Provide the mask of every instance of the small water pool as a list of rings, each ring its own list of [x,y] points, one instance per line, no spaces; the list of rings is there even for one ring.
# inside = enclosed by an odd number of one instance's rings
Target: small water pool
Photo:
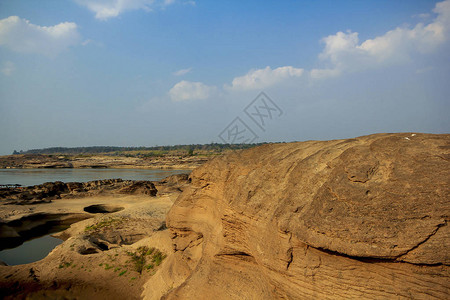
[[[30,240],[25,242],[21,245],[17,247],[12,249],[8,249],[0,251],[0,260],[4,262],[9,265],[17,265],[31,263],[42,259],[46,257],[55,247],[63,242],[63,240],[53,237],[49,234],[41,237]]]

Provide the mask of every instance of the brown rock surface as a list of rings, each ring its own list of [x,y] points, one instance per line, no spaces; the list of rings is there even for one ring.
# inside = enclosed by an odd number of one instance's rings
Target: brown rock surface
[[[171,208],[166,220],[172,235],[175,252],[164,265],[159,273],[148,281],[143,295],[148,299],[183,299],[384,299],[388,298],[437,299],[448,299],[450,292],[449,251],[450,237],[448,224],[450,209],[450,135],[403,134],[379,134],[344,140],[322,141],[267,145],[235,153],[212,160],[191,173],[192,184],[186,188]]]

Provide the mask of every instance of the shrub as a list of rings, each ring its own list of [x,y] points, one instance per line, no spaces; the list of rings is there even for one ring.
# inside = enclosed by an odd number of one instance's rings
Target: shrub
[[[135,269],[140,275],[145,267],[148,270],[153,268],[161,264],[162,260],[167,256],[158,250],[154,248],[149,248],[145,246],[141,246],[134,252],[127,252],[134,264]],[[151,258],[152,263],[146,265],[147,261],[147,257]]]

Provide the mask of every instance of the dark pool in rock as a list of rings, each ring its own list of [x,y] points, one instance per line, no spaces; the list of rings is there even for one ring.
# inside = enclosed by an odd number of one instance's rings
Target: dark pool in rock
[[[114,205],[100,204],[94,204],[96,205],[91,205],[84,208],[84,211],[91,213],[98,213],[103,214],[108,213],[112,213],[120,211],[124,209],[124,207]]]
[[[47,256],[50,251],[57,245],[64,241],[53,237],[51,235],[66,229],[72,224],[91,217],[84,214],[49,214],[40,213],[28,216],[6,223],[0,223],[0,260],[9,265],[24,264],[37,261]]]
[[[50,235],[46,235],[41,237],[30,240],[25,242],[21,245],[17,247],[12,249],[8,249],[0,251],[0,260],[4,262],[9,265],[14,265],[25,264],[37,261],[42,259],[46,257],[55,247],[63,242],[63,240],[55,238]]]

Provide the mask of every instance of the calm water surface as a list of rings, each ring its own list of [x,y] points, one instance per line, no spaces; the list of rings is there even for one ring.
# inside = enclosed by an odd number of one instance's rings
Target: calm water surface
[[[120,178],[124,180],[143,180],[158,181],[170,175],[184,173],[190,173],[192,170],[161,170],[139,169],[0,169],[0,184],[19,184],[23,186],[37,185],[46,182],[62,181],[65,182],[83,182],[95,180]]]
[[[25,242],[21,245],[17,247],[12,249],[8,249],[0,251],[0,260],[1,260],[9,265],[14,265],[25,264],[37,261],[42,259],[46,257],[55,247],[63,242],[62,240],[55,238],[50,235],[46,235],[41,237],[31,240]]]

